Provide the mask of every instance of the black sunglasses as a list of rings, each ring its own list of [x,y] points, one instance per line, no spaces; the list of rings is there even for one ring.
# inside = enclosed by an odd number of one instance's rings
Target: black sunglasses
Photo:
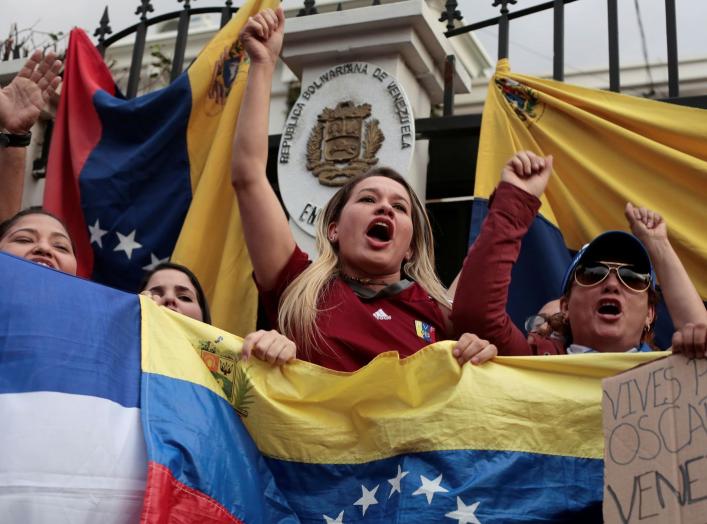
[[[578,285],[585,287],[591,287],[599,284],[605,280],[612,271],[616,272],[619,281],[626,287],[637,292],[642,292],[647,290],[651,285],[651,274],[636,272],[631,264],[616,263],[600,261],[579,265],[576,270],[574,275],[574,279]]]

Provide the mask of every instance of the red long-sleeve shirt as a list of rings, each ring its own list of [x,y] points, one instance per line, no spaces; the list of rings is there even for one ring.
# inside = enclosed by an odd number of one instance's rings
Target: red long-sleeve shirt
[[[525,334],[517,328],[506,311],[512,269],[518,257],[522,240],[541,206],[538,198],[509,183],[501,182],[489,201],[489,211],[478,236],[467,255],[455,295],[452,319],[454,325],[464,325],[464,329],[496,345],[500,355],[510,356],[554,354],[565,354],[562,342],[554,339],[539,339],[533,346],[527,342]]]

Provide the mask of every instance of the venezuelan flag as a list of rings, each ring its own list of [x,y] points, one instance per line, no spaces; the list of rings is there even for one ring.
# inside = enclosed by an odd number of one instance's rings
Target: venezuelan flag
[[[603,485],[601,398],[601,379],[661,355],[629,354],[499,358],[488,365],[459,367],[450,354],[451,342],[439,342],[402,361],[390,351],[355,373],[335,372],[301,361],[277,369],[257,360],[242,362],[238,337],[154,305],[149,299],[130,295],[0,253],[4,292],[0,297],[0,418],[5,423],[0,438],[4,458],[0,463],[0,513],[13,521],[90,523],[155,522],[456,522],[489,524],[515,522],[600,522]]]
[[[490,82],[484,110],[477,165],[470,243],[476,238],[487,212],[488,198],[499,181],[502,168],[515,151],[529,150],[541,155],[554,154],[554,172],[542,200],[540,213],[523,241],[520,257],[513,270],[508,310],[516,325],[522,326],[524,319],[548,301],[560,297],[562,276],[571,259],[568,251],[576,251],[601,232],[608,230],[630,230],[623,214],[626,201],[650,208],[660,213],[666,220],[671,241],[703,299],[707,299],[707,237],[703,234],[704,200],[707,184],[707,119],[705,110],[686,107],[512,73],[507,60],[503,58]],[[658,316],[657,341],[663,347],[669,347],[673,329],[667,313],[663,307]]]
[[[120,289],[135,291],[143,272],[170,258],[191,268],[203,285],[211,306],[214,324],[242,335],[254,329],[257,301],[248,254],[241,231],[236,201],[230,183],[231,144],[247,74],[247,62],[237,38],[248,17],[261,9],[278,4],[275,0],[254,0],[247,3],[209,43],[186,72],[164,89],[127,101],[117,91],[108,68],[85,33],[78,29],[72,31],[66,58],[64,83],[49,158],[44,206],[66,220],[78,248],[79,274]]]
[[[0,414],[4,427],[0,437],[4,457],[0,464],[0,514],[6,522],[96,523],[175,522],[251,523],[296,522],[266,465],[232,406],[212,390],[218,387],[186,336],[176,337],[171,333],[185,319],[157,306],[151,301],[38,266],[0,253],[0,272],[3,276],[3,292],[0,303],[3,328],[0,337]],[[176,355],[199,370],[198,382],[175,380],[152,363],[171,360]],[[194,327],[195,338],[204,337],[204,343],[216,332],[232,337],[212,327],[187,319]]]
[[[275,373],[257,364],[248,370],[256,394],[249,415],[244,420],[288,500],[302,522],[456,522],[460,523],[561,522],[600,522],[603,485],[603,443],[601,415],[601,379],[657,356],[653,354],[499,358],[481,367],[467,365],[461,368],[451,356],[452,342],[440,342],[400,361],[395,352],[385,353],[354,374],[334,372],[300,361]]]

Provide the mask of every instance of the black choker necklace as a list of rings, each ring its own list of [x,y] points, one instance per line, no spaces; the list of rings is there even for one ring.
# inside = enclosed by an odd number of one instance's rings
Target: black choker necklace
[[[365,286],[386,286],[390,285],[389,283],[381,280],[370,279],[351,276],[343,273],[338,273],[342,279],[358,283]]]

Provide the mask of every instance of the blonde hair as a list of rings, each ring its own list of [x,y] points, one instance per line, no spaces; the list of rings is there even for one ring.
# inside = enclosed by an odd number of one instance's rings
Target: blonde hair
[[[421,285],[423,289],[443,307],[450,307],[446,291],[435,272],[433,235],[428,216],[422,203],[405,179],[393,169],[381,167],[373,169],[352,179],[331,198],[318,218],[316,243],[319,257],[287,287],[280,300],[278,315],[278,325],[283,334],[292,339],[308,358],[312,356],[312,351],[323,353],[322,335],[315,319],[322,310],[318,307],[338,274],[338,266],[339,260],[337,250],[328,237],[328,228],[330,224],[339,220],[342,210],[350,198],[355,186],[364,179],[374,176],[382,176],[396,181],[405,188],[411,200],[412,210],[413,235],[411,244],[412,254],[409,260],[404,263],[401,269],[402,273]]]

